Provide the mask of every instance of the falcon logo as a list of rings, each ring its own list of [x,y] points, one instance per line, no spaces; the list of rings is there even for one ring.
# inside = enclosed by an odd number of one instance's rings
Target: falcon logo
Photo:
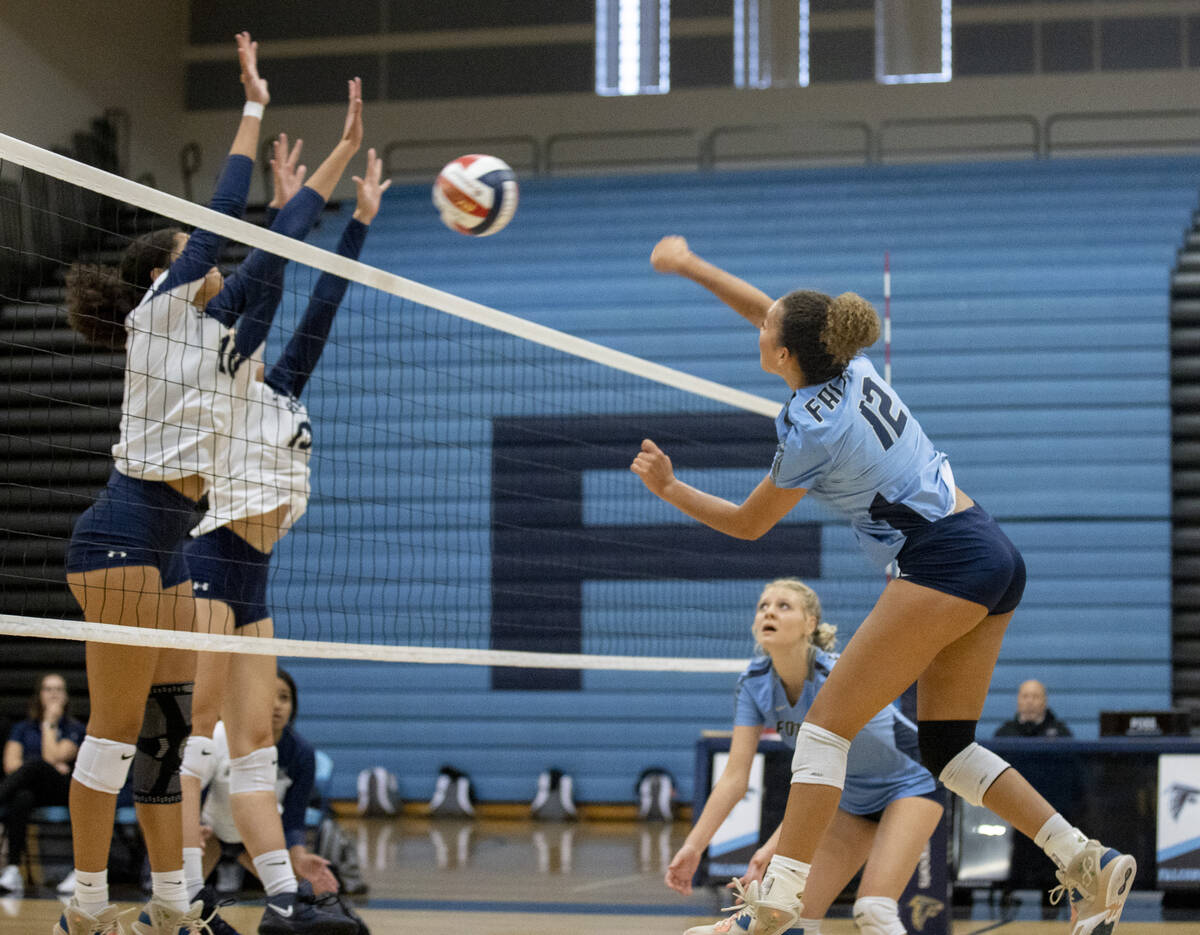
[[[1169,808],[1172,819],[1177,821],[1184,807],[1192,802],[1197,801],[1200,796],[1200,789],[1179,783],[1172,783],[1167,792],[1170,798]]]
[[[941,901],[927,896],[917,895],[909,899],[908,906],[910,910],[913,929],[918,932],[923,931],[925,926],[928,921],[944,911],[946,905]]]

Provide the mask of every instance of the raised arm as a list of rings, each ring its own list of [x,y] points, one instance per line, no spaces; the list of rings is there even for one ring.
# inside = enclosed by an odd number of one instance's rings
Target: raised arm
[[[328,200],[350,161],[360,148],[363,140],[362,99],[361,77],[348,80],[348,93],[349,101],[342,136],[330,154],[305,183],[306,187],[312,188],[319,193],[324,200]]]
[[[671,273],[690,279],[708,290],[757,328],[761,328],[767,313],[774,301],[770,296],[743,280],[710,263],[691,251],[685,238],[675,235],[662,238],[651,253],[651,264],[658,272]]]
[[[352,157],[361,144],[363,128],[362,117],[361,78],[348,81],[348,103],[342,136],[330,154],[286,203],[272,221],[270,230],[301,241],[308,234]],[[282,295],[284,259],[256,248],[243,263],[237,279],[246,284],[246,297],[225,296],[212,313],[225,309],[222,320],[227,324],[238,321],[233,343],[238,354],[249,358],[265,340]],[[294,187],[295,178],[285,181],[286,174],[278,164],[280,157],[288,159],[291,155],[277,148],[273,160],[276,186]],[[265,285],[265,289],[248,287],[250,282]]]
[[[239,219],[244,212],[252,176],[254,160],[258,147],[262,110],[270,100],[266,81],[257,74],[257,44],[244,31],[236,36],[241,74],[247,104],[209,205],[213,210]],[[195,281],[204,277],[216,263],[225,238],[205,230],[196,230],[190,237],[180,256],[171,264],[169,276],[160,289],[165,291],[179,284]]]
[[[753,540],[759,538],[776,525],[805,495],[806,489],[790,489],[777,487],[767,475],[740,505],[692,487],[675,477],[670,459],[652,440],[646,438],[630,469],[638,476],[650,491],[685,514],[718,531],[736,538]]]
[[[325,272],[318,280],[310,301],[296,330],[280,358],[267,373],[265,380],[277,392],[298,397],[302,391],[318,362],[330,331],[333,319],[348,286],[348,280]],[[357,191],[355,211],[338,244],[337,253],[350,259],[358,259],[368,228],[380,209],[382,195],[390,186],[390,180],[382,180],[382,161],[373,149],[369,149],[366,170],[363,177],[354,176]]]

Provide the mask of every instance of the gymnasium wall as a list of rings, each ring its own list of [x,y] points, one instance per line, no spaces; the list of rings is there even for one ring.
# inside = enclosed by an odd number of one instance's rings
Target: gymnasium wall
[[[1170,522],[1167,297],[1169,270],[1197,202],[1195,157],[1138,157],[1122,159],[529,180],[513,226],[483,243],[445,232],[428,208],[425,186],[397,188],[377,221],[363,259],[493,307],[768,398],[786,399],[783,383],[759,370],[753,331],[692,284],[652,273],[646,258],[659,235],[683,232],[702,253],[775,295],[801,284],[833,293],[852,289],[880,303],[883,253],[893,260],[895,386],[954,467],[957,482],[998,517],[1026,556],[1031,580],[1008,636],[979,728],[985,737],[1014,713],[1016,686],[1027,677],[1045,681],[1053,709],[1082,737],[1096,737],[1100,710],[1170,706]],[[309,391],[315,438],[314,505],[295,536],[283,541],[273,586],[286,632],[303,633],[307,617],[295,608],[328,601],[347,626],[413,627],[417,642],[470,632],[464,645],[489,646],[487,595],[501,557],[490,550],[500,495],[489,482],[506,418],[536,414],[536,390],[511,399],[503,384],[526,386],[523,367],[494,362],[477,336],[463,387],[437,376],[444,355],[430,344],[428,371],[407,343],[351,314],[338,319],[338,340]],[[405,796],[422,798],[442,761],[472,772],[484,799],[527,798],[539,769],[555,766],[575,773],[581,800],[624,799],[641,768],[665,764],[688,794],[692,744],[701,730],[729,726],[733,677],[585,672],[575,687],[546,691],[495,691],[486,668],[295,663],[309,733],[333,753],[342,789],[355,769],[375,760],[400,774]],[[788,520],[818,524],[817,562],[805,551],[768,554],[754,573],[729,582],[585,582],[584,639],[610,606],[635,608],[637,592],[648,598],[645,625],[673,653],[672,632],[656,633],[657,611],[678,593],[684,606],[712,602],[735,653],[749,653],[749,611],[763,580],[790,573],[810,577],[845,639],[882,586],[862,560],[843,522],[804,501]],[[680,521],[606,453],[583,472],[583,522],[649,529]],[[402,468],[377,442],[379,415],[391,411],[407,442],[434,438],[446,492],[478,490],[462,509],[422,503],[438,480]],[[682,478],[735,500],[745,496],[769,464],[772,426],[760,417],[761,460],[680,470]],[[356,396],[343,388],[367,347],[398,349]],[[421,430],[398,388],[408,386],[430,406],[430,427]],[[631,417],[614,398],[596,393],[593,422]],[[511,485],[538,491],[549,479],[532,468]],[[356,485],[369,495],[374,511],[346,505]],[[463,556],[442,594],[446,555]],[[591,651],[636,651],[609,637]],[[699,528],[684,522],[674,530],[683,544]],[[388,516],[405,516],[401,535],[390,531]],[[363,473],[340,477],[338,464]],[[325,578],[331,566],[349,578]]]
[[[7,5],[0,13],[0,85],[0,128],[41,145],[60,145],[105,108],[122,107],[132,115],[131,175],[152,172],[160,189],[183,192],[178,152],[186,142],[200,142],[204,155],[194,195],[205,198],[232,131],[240,98],[230,37],[244,27],[264,41],[264,65],[275,99],[264,129],[302,135],[318,153],[331,145],[339,131],[345,77],[361,71],[368,105],[368,140],[380,148],[393,141],[485,138],[684,128],[702,135],[727,124],[856,119],[877,127],[884,121],[982,115],[1029,115],[1041,122],[1056,112],[1171,111],[1200,98],[1200,17],[1189,4],[1175,0],[1118,0],[1100,5],[1056,0],[1034,4],[1000,0],[955,4],[956,77],[947,84],[880,87],[870,79],[872,16],[868,0],[813,2],[813,84],[807,88],[740,90],[730,87],[732,4],[710,0],[672,3],[672,93],[625,98],[597,98],[585,79],[593,67],[591,1],[459,5],[361,0],[338,5],[277,0],[249,5],[213,0],[183,5],[97,0],[81,18],[68,5]],[[100,44],[94,41],[95,22],[116,23]],[[942,125],[928,129],[933,144],[947,132]]]
[[[739,91],[721,85],[730,18],[718,4],[678,2],[681,78],[671,95],[602,100],[580,83],[590,57],[590,2],[526,4],[522,23],[454,20],[456,5],[379,2],[253,4],[195,1],[185,16],[173,4],[98,2],[81,18],[63,7],[7,6],[0,14],[0,131],[57,146],[108,106],[132,114],[130,174],[153,173],[160,188],[180,193],[179,148],[194,139],[204,148],[195,196],[204,197],[235,125],[237,85],[230,36],[244,26],[264,41],[264,66],[276,97],[265,130],[303,133],[310,154],[328,148],[340,129],[346,69],[364,72],[369,144],[406,139],[457,139],[687,127],[702,133],[727,123],[852,118],[872,123],[903,118],[1171,109],[1200,98],[1200,18],[1171,0],[1105,3],[957,3],[964,19],[976,18],[959,45],[981,55],[1000,48],[999,65],[963,68],[950,84],[884,88],[864,79],[863,3],[831,4],[822,27],[830,43],[825,75],[810,88]],[[877,299],[877,262],[884,247],[907,259],[909,326],[898,329],[899,387],[940,445],[949,446],[964,485],[1001,516],[1042,568],[1029,612],[1017,623],[985,714],[984,734],[1011,712],[1017,681],[1035,675],[1050,684],[1052,705],[1086,737],[1099,702],[1159,707],[1169,703],[1169,525],[1166,294],[1169,265],[1195,202],[1196,165],[1169,162],[1127,171],[1164,181],[1152,226],[1127,212],[1118,226],[1102,212],[1090,218],[1077,245],[1055,261],[1072,279],[1073,304],[1023,297],[1012,321],[972,313],[1000,286],[1019,288],[1032,255],[1009,249],[1023,224],[1010,216],[983,244],[988,270],[956,276],[973,250],[904,254],[908,239],[939,232],[938,223],[872,240],[820,284],[827,289],[856,288]],[[665,762],[690,795],[690,740],[701,727],[726,727],[732,704],[729,677],[586,674],[582,693],[493,693],[487,669],[304,663],[293,664],[301,689],[301,727],[335,757],[335,794],[348,797],[356,769],[381,762],[401,774],[404,797],[426,798],[441,761],[470,769],[486,799],[531,798],[537,771],[551,765],[574,771],[583,800],[625,799],[639,768]],[[540,309],[525,290],[496,290],[472,257],[472,281],[435,261],[416,262],[408,228],[452,258],[476,247],[439,230],[421,184],[398,191],[390,205],[397,239],[373,238],[363,259],[499,307],[702,373],[712,366],[626,324],[641,295],[646,251],[671,218],[652,212],[609,279],[632,283],[610,306],[573,319],[549,300]],[[769,290],[793,284],[769,252],[750,262],[746,240],[711,236],[718,217],[687,232]],[[665,182],[522,180],[547,205],[623,198]],[[825,169],[812,176],[817,186],[884,186],[885,199],[914,182],[900,166],[846,176]],[[516,88],[515,49],[565,52],[572,68],[536,72],[546,83]],[[758,176],[720,175],[680,180],[688,198],[725,199]],[[1005,169],[950,170],[963,186],[1005,199]],[[1141,246],[1090,252],[1090,232],[1140,232]],[[1073,344],[1098,305],[1106,322],[1102,348]],[[1087,190],[1097,202],[1130,180],[1119,169]],[[733,381],[755,392],[779,394],[750,368]],[[493,242],[502,251],[533,217],[527,201],[512,230]],[[948,268],[961,290],[938,294],[936,282]],[[1117,452],[1119,429],[1133,425],[1137,444]],[[494,68],[508,77],[500,95],[481,76]],[[1029,162],[1029,170],[1062,181],[1070,172]],[[1068,311],[1048,324],[1037,321],[1045,307]],[[1138,31],[1100,20],[1148,20]],[[96,44],[96,22],[118,25]],[[1069,446],[1047,457],[1045,446],[1062,437]],[[1023,431],[1022,414],[1038,427],[1036,437]],[[540,281],[547,271],[539,264],[524,274]],[[1131,282],[1133,318],[1123,325]],[[297,550],[303,529],[282,548]],[[319,529],[320,507],[305,521]],[[990,215],[976,207],[984,234]],[[732,491],[746,478],[726,476]]]

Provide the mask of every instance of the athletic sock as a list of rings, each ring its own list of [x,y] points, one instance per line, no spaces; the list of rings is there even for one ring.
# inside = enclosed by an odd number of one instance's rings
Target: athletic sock
[[[252,860],[265,892],[268,897],[290,892],[297,892],[298,886],[287,850],[282,849],[263,853]]]
[[[197,897],[204,885],[203,862],[203,849],[198,847],[184,847],[183,851],[184,871],[187,888],[187,896],[189,900],[193,900]]]
[[[177,870],[159,873],[151,872],[152,890],[153,896],[174,910],[180,912],[186,912],[189,906],[187,886],[183,868]]]
[[[776,854],[771,860],[764,876],[764,883],[771,880],[771,886],[767,892],[782,889],[776,896],[789,899],[794,895],[797,900],[801,900],[811,866],[811,864]]]
[[[107,869],[95,872],[86,872],[76,868],[76,888],[74,897],[79,908],[91,916],[95,916],[109,904],[109,894],[107,876]]]
[[[1034,843],[1050,857],[1060,869],[1065,869],[1073,858],[1085,847],[1088,839],[1083,833],[1069,823],[1060,814],[1056,813],[1044,823],[1034,838]]]

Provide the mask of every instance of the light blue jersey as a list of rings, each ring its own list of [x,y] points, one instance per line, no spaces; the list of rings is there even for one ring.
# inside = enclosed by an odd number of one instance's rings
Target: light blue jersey
[[[848,753],[846,778],[839,807],[852,814],[869,815],[880,811],[896,799],[927,794],[935,790],[934,778],[918,761],[916,727],[890,704],[872,718],[853,740]],[[829,674],[838,657],[816,649],[811,672],[795,705],[789,702],[783,683],[767,657],[756,657],[738,679],[736,694],[734,726],[760,726],[778,731],[783,741],[794,750],[796,734],[820,688]]]
[[[778,445],[770,477],[779,488],[804,489],[849,519],[861,547],[872,560],[885,567],[899,552],[909,531],[951,514],[955,501],[955,482],[946,456],[937,450],[890,386],[882,380],[867,356],[854,357],[842,375],[826,384],[797,389],[776,419]]]

